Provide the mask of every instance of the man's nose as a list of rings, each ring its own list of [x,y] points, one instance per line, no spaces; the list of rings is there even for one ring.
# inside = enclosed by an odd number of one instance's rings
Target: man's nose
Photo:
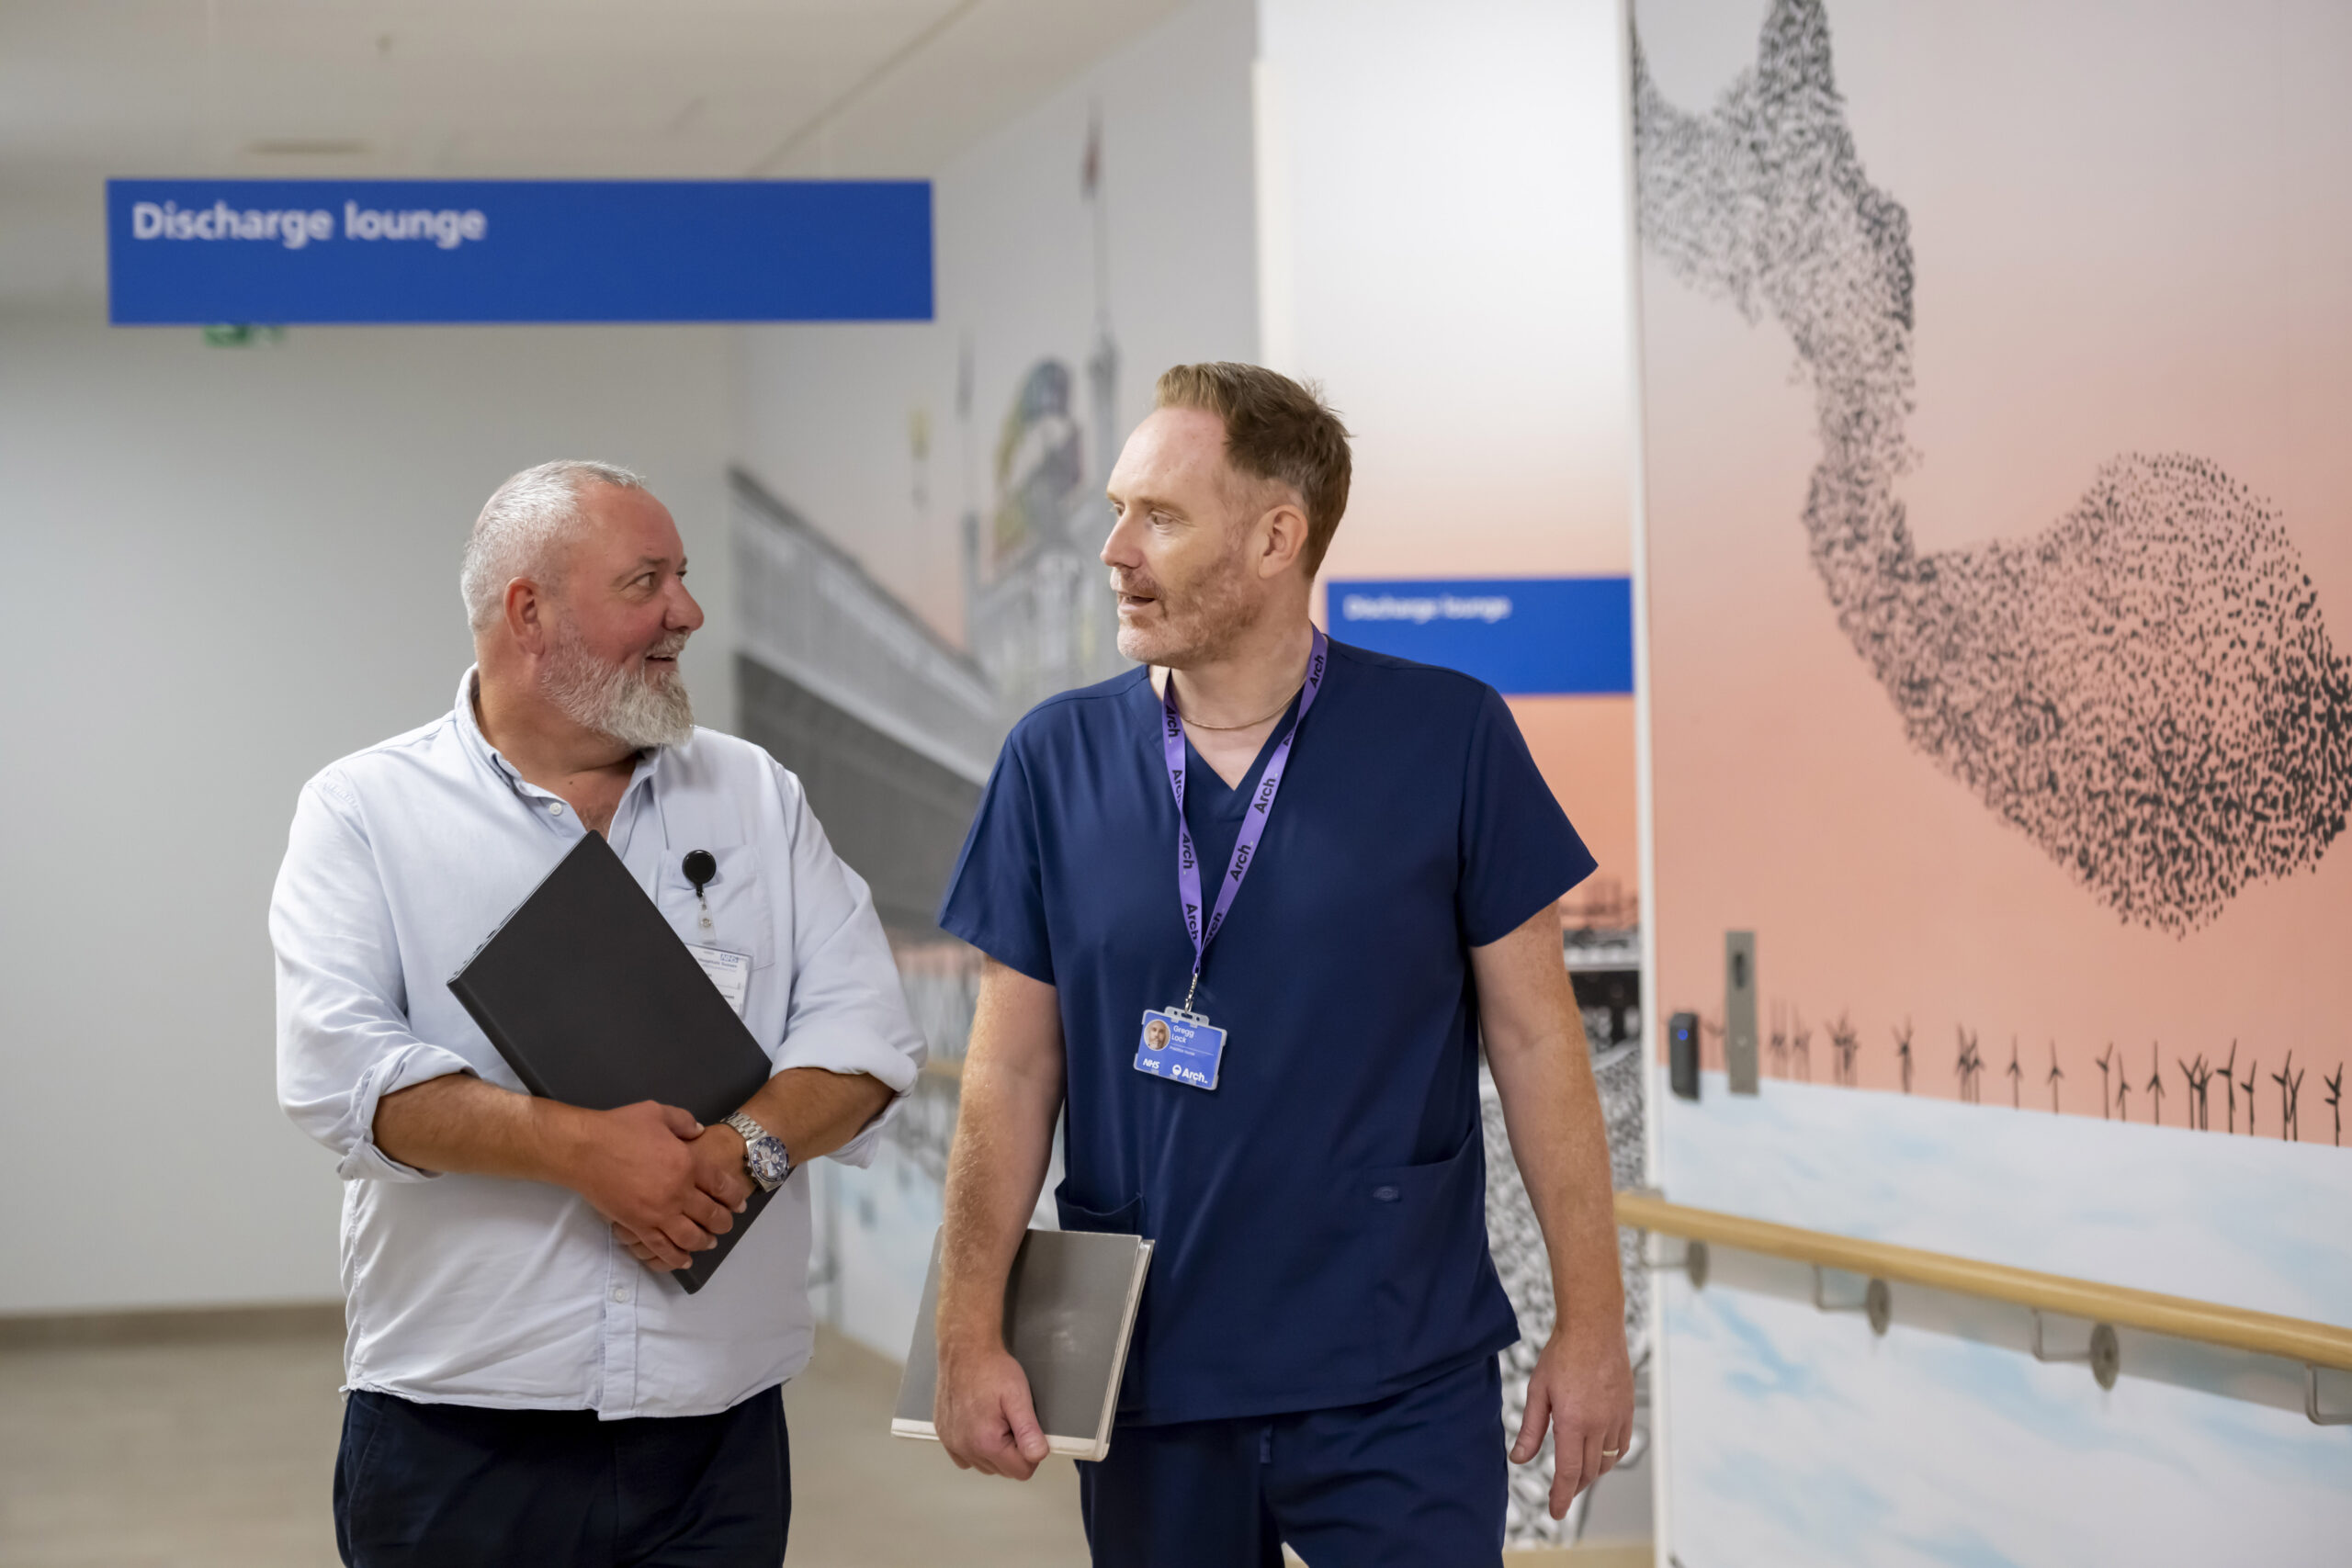
[[[698,631],[705,623],[705,615],[698,603],[682,581],[675,581],[673,598],[664,620],[665,627],[691,632]]]
[[[1110,531],[1099,556],[1102,563],[1112,568],[1131,567],[1141,564],[1142,557],[1137,545],[1140,525],[1133,523],[1123,513],[1118,515]]]

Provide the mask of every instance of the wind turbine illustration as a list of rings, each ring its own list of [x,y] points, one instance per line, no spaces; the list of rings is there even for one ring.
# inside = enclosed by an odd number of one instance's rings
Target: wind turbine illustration
[[[2052,1106],[2053,1114],[2060,1111],[2060,1092],[2059,1086],[2064,1076],[2058,1064],[2053,1040],[2049,1043],[2050,1055],[2050,1069],[2046,1078],[2052,1096]]]
[[[2260,1078],[2258,1069],[2258,1058],[2250,1058],[2247,1073],[2240,1081],[2246,1090],[2247,1117],[2249,1136],[2256,1135],[2257,1094]]]
[[[1776,1001],[1771,1006],[1771,1026],[1768,1040],[1768,1048],[1773,1076],[1785,1077],[1788,1045],[1788,1034],[1783,1004]]]
[[[2112,1065],[2113,1044],[2110,1041],[2106,1050],[2097,1061],[2102,1074],[2102,1089],[2101,1093],[2102,1119],[2111,1119],[2109,1107],[2111,1103],[2109,1077]]]
[[[2213,1070],[2204,1065],[2204,1051],[2199,1051],[2194,1063],[2184,1063],[2177,1055],[2172,1067],[2180,1067],[2180,1079],[2185,1085],[2183,1091],[2188,1098],[2188,1126],[2213,1126],[2213,1118],[2206,1108],[2206,1085],[2213,1081]]]
[[[1838,1021],[1828,1027],[1830,1039],[1836,1057],[1835,1070],[1837,1081],[1850,1087],[1857,1081],[1856,1063],[1860,1043],[1859,1033],[1851,1024],[1849,1011],[1842,1010]]]
[[[2152,1042],[2152,1075],[2147,1086],[2154,1100],[2154,1122],[2161,1125],[2161,1107],[2164,1089],[2158,1048],[2155,1043]]]
[[[1913,1024],[1907,1017],[1901,1028],[1894,1032],[1899,1066],[1902,1091],[1906,1095],[1912,1092],[1914,1066],[1912,1049]]]
[[[2334,1143],[2339,1147],[2341,1143],[2341,1116],[2340,1102],[2344,1073],[2344,1066],[2340,1064],[2334,1076],[2322,1079],[2328,1091],[2325,1102],[2334,1113]]]
[[[2229,1057],[2219,1070],[2225,1082],[2228,1118],[2226,1131],[2234,1134],[2236,1084],[2233,1076],[2234,1062],[2238,1043],[2233,1038]]]
[[[1792,1022],[1791,1047],[1798,1065],[1799,1071],[1804,1081],[1811,1082],[1809,1048],[1812,1031],[1803,1022],[1801,1015],[1792,1009]]]
[[[2018,1038],[2013,1034],[2011,1061],[2006,1074],[2011,1078],[2013,1109],[2021,1109],[2021,1085],[2022,1072],[2019,1061]]]
[[[2272,1075],[2273,1080],[2280,1085],[2282,1100],[2282,1141],[2299,1141],[2298,1104],[2300,1087],[2305,1073],[2292,1070],[2292,1055],[2290,1048],[2281,1072]]]

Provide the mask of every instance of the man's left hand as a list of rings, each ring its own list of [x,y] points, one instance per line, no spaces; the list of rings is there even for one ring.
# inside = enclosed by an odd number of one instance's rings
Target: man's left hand
[[[688,1153],[696,1169],[696,1186],[736,1213],[742,1213],[754,1188],[746,1168],[743,1137],[732,1128],[722,1123],[707,1126],[689,1142]],[[628,1226],[615,1223],[612,1234],[639,1261],[656,1270],[669,1271],[673,1266],[664,1262]]]
[[[1621,1325],[1612,1321],[1589,1333],[1555,1332],[1542,1352],[1529,1382],[1524,1417],[1510,1455],[1514,1463],[1526,1464],[1538,1454],[1548,1422],[1555,1438],[1555,1470],[1548,1507],[1554,1519],[1564,1518],[1573,1497],[1611,1469],[1629,1446],[1633,1430],[1634,1382]]]

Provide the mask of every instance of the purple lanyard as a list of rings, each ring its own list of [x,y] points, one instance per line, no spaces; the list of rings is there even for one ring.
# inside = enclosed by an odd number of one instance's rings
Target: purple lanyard
[[[1207,946],[1220,930],[1263,837],[1298,730],[1317,696],[1327,668],[1328,637],[1319,627],[1314,629],[1310,658],[1295,718],[1268,762],[1236,842],[1231,863],[1204,929],[1200,915],[1204,903],[1198,858],[1184,814],[1187,766],[1184,728],[1174,700],[1172,673],[1163,688],[1163,750],[1177,812],[1179,833],[1178,880],[1184,918],[1195,953],[1191,987],[1181,1012],[1189,1009],[1197,989]]]

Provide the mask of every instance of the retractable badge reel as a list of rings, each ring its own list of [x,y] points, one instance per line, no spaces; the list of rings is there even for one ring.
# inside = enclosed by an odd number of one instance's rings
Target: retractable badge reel
[[[699,908],[698,926],[705,931],[712,931],[713,926],[705,892],[706,886],[718,874],[716,859],[708,851],[698,849],[687,852],[681,864],[681,870],[696,893]]]

